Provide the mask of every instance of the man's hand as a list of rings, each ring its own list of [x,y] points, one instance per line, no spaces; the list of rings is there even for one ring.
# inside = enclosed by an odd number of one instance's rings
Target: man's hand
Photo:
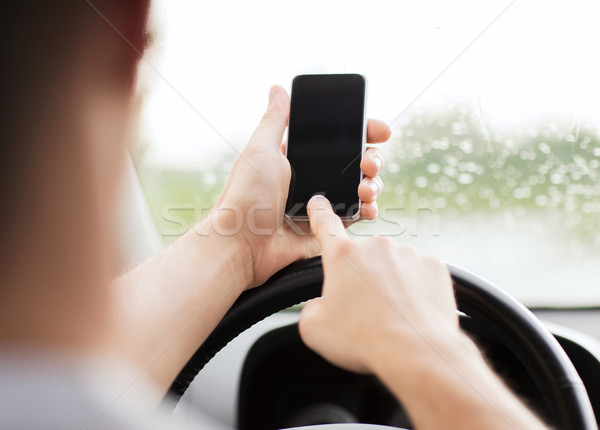
[[[271,89],[268,109],[241,156],[237,159],[223,191],[212,213],[164,251],[115,281],[115,326],[119,335],[117,349],[147,371],[151,379],[165,391],[181,369],[222,318],[244,289],[264,283],[273,273],[298,259],[316,255],[319,251],[319,244],[309,230],[297,232],[284,222],[284,211],[290,179],[290,166],[282,151],[282,137],[287,123],[289,108],[289,97],[282,88],[276,86]],[[377,176],[383,164],[383,157],[377,149],[369,149],[363,157],[361,168],[366,176],[356,191],[364,203],[362,217],[373,219],[378,211],[375,202],[382,187],[381,181]],[[391,134],[384,123],[373,120],[368,123],[368,140],[373,143],[387,140]]]
[[[405,360],[421,359],[430,344],[450,342],[460,337],[455,301],[448,271],[442,263],[432,258],[418,256],[411,247],[396,245],[387,238],[373,237],[360,242],[352,241],[347,235],[340,219],[334,214],[328,201],[324,197],[316,196],[310,200],[308,209],[311,227],[323,250],[324,285],[323,296],[307,303],[303,309],[300,324],[300,332],[305,343],[331,362],[353,371],[370,373],[375,371],[377,352],[397,344],[403,345],[404,356],[398,357],[399,366]]]
[[[246,147],[236,161],[226,185],[211,214],[213,229],[217,234],[230,235],[242,241],[247,251],[245,262],[251,264],[252,270],[247,278],[248,288],[262,284],[275,272],[297,260],[317,255],[320,251],[319,245],[308,229],[292,225],[283,218],[291,174],[289,162],[284,155],[285,145],[282,140],[288,119],[290,99],[283,88],[274,85],[270,91],[268,108]],[[382,152],[370,147],[363,156],[361,168],[365,176],[357,191],[362,203],[361,216],[366,219],[374,219],[377,214],[376,200],[383,188],[382,180],[377,176],[384,164]],[[385,123],[375,120],[369,120],[367,129],[368,143],[380,143],[389,139],[390,131]]]
[[[447,269],[441,262],[429,257],[419,257],[411,247],[396,245],[384,238],[376,237],[354,243],[347,236],[342,223],[324,197],[316,196],[310,200],[308,209],[311,226],[323,250],[324,283],[322,296],[307,303],[302,311],[299,326],[301,337],[307,345],[332,363],[352,371],[373,373],[383,382],[405,407],[415,427],[423,430],[436,429],[477,430],[481,429],[510,430],[520,429],[537,430],[547,429],[503,384],[488,367],[474,344],[459,328],[451,282]]]

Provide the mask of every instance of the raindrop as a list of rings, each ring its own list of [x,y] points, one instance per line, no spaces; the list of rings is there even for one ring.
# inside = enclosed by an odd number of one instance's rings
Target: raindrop
[[[438,174],[441,170],[441,168],[439,164],[433,163],[431,163],[426,166],[427,171],[431,174]]]
[[[521,188],[516,188],[513,192],[513,197],[516,199],[525,199],[530,197],[531,195],[531,189],[528,187],[519,187]]]
[[[454,199],[456,203],[460,206],[465,206],[468,202],[468,198],[462,193],[457,193]]]
[[[449,177],[452,178],[456,177],[457,173],[457,169],[451,166],[447,166],[443,168],[443,173]]]
[[[447,150],[449,147],[449,141],[447,138],[443,138],[441,139],[432,141],[432,148],[437,149],[443,150]]]
[[[543,142],[541,142],[538,144],[538,148],[542,153],[547,154],[551,152],[551,148],[550,147],[547,143]]]
[[[203,185],[210,187],[214,186],[216,182],[216,176],[214,173],[208,172],[203,174]]]
[[[528,133],[532,138],[536,138],[538,135],[538,131],[536,129],[532,128],[530,128],[529,130],[528,128]]]
[[[462,173],[458,176],[457,180],[459,183],[464,185],[471,184],[473,181],[473,175],[469,173]]]
[[[524,150],[520,152],[520,158],[524,160],[535,160],[536,157],[535,152],[531,151],[526,151]]]
[[[598,202],[586,202],[582,204],[582,209],[584,213],[596,213],[600,212],[600,203]]]
[[[452,134],[459,136],[467,134],[468,130],[466,124],[463,122],[460,122],[456,121],[452,123]]]
[[[415,185],[420,188],[424,188],[427,187],[428,183],[428,181],[426,177],[424,177],[420,176],[415,179]]]
[[[400,168],[398,164],[399,163],[392,162],[387,166],[387,170],[391,173],[395,173],[399,172]]]
[[[486,188],[481,188],[478,193],[480,197],[484,199],[488,199],[488,200],[494,197],[494,192],[491,188],[485,187]]]
[[[445,208],[447,203],[445,198],[441,197],[437,197],[434,201],[435,207],[440,209]]]
[[[468,154],[472,153],[473,149],[473,143],[471,139],[463,139],[459,144],[459,148],[464,152]]]
[[[446,163],[450,166],[455,166],[459,163],[458,162],[457,158],[451,155],[449,155],[445,157],[445,159]]]
[[[564,183],[563,182],[563,175],[557,172],[553,172],[550,176],[550,181],[551,183],[556,185]]]

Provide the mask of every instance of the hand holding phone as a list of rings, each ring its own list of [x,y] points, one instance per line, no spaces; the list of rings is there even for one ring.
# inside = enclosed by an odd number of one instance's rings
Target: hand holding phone
[[[292,174],[286,207],[286,217],[296,220],[308,220],[306,205],[309,199],[316,194],[324,195],[331,203],[334,211],[342,220],[357,220],[360,215],[361,203],[357,192],[362,176],[360,165],[366,140],[366,81],[363,75],[355,74],[329,74],[327,75],[300,75],[295,78],[292,85],[287,151],[286,155],[291,165]]]

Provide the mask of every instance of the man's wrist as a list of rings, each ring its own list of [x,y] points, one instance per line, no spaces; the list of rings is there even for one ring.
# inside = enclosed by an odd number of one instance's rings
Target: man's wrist
[[[213,211],[209,216],[194,226],[187,234],[191,236],[194,246],[202,248],[206,251],[219,255],[221,261],[225,262],[227,271],[236,277],[236,285],[239,286],[240,292],[244,291],[252,282],[254,277],[253,270],[253,259],[251,251],[238,225],[239,221],[235,219],[235,215],[227,212],[217,211]]]
[[[374,373],[397,397],[409,413],[416,428],[439,428],[443,427],[471,429],[490,428],[498,429],[511,428],[542,429],[546,428],[539,419],[519,402],[487,364],[473,341],[457,329],[455,332],[445,333],[444,337],[423,337],[424,342],[395,345],[375,351],[379,356],[379,360],[374,364]]]
[[[421,385],[431,374],[432,369],[437,368],[441,365],[453,367],[460,366],[460,362],[483,362],[481,355],[475,344],[463,333],[458,329],[453,329],[445,333],[439,333],[431,334],[415,332],[412,340],[407,342],[399,337],[391,336],[387,339],[383,339],[372,349],[373,353],[368,366],[381,381],[392,380],[398,381],[397,390],[409,393],[417,386]]]

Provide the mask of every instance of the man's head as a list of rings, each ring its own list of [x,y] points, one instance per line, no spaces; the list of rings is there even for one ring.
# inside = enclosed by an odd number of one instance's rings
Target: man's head
[[[0,199],[2,206],[0,229],[0,319],[11,322],[11,333],[22,331],[23,337],[44,337],[44,325],[17,327],[24,306],[44,320],[67,324],[65,312],[86,313],[93,318],[96,311],[88,309],[88,302],[102,300],[97,287],[109,271],[112,248],[111,219],[125,152],[125,145],[138,60],[144,48],[148,0],[66,0],[61,2],[10,0],[4,2],[0,22],[1,57],[0,80],[1,107],[0,112]],[[0,337],[11,337],[0,328]],[[35,303],[46,303],[37,309]]]

